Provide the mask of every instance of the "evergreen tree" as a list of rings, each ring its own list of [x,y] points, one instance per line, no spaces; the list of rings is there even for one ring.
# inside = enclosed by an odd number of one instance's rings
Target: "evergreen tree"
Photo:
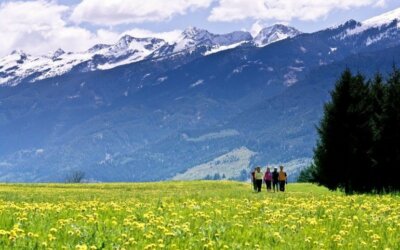
[[[214,178],[213,176],[213,180],[220,180],[221,178],[220,174],[219,173],[215,173]]]
[[[305,168],[301,170],[299,176],[297,180],[297,182],[305,183],[310,182],[315,182],[314,178],[315,166],[316,165],[312,165],[310,166]]]
[[[370,150],[369,154],[371,159],[371,166],[370,179],[372,179],[371,183],[375,192],[382,193],[384,190],[384,182],[382,174],[380,174],[385,153],[385,147],[384,143],[381,139],[382,124],[383,112],[383,108],[386,89],[386,85],[384,85],[382,76],[380,74],[376,74],[374,80],[369,84],[370,92],[370,96],[372,112],[371,113],[370,124],[373,135],[373,143]]]
[[[349,167],[350,191],[363,192],[371,192],[373,188],[371,184],[374,177],[371,170],[372,162],[369,153],[373,143],[373,133],[370,122],[373,111],[371,101],[369,89],[362,75],[359,74],[353,78],[351,91],[350,94],[352,99],[347,113],[349,134],[351,139],[348,144],[350,152],[350,156],[349,161],[352,165]]]
[[[383,103],[383,110],[381,119],[380,136],[376,142],[381,148],[380,152],[381,156],[379,160],[380,168],[380,173],[382,176],[385,188],[389,191],[400,191],[400,182],[398,179],[400,175],[400,72],[395,66],[388,80]]]
[[[204,180],[212,180],[212,178],[208,173],[206,177],[204,177]]]
[[[376,75],[374,79],[366,84],[364,78],[360,75],[353,76],[349,70],[345,70],[331,94],[332,100],[324,106],[324,116],[318,128],[320,138],[314,151],[314,166],[301,173],[301,178],[309,178],[310,172],[315,181],[333,190],[338,188],[344,189],[346,193],[359,192],[375,192],[400,191],[400,183],[398,179],[400,175],[400,72],[395,66],[385,85],[380,74]]]
[[[369,185],[367,184],[370,179],[370,158],[367,153],[371,147],[372,141],[372,133],[370,125],[371,110],[368,86],[364,82],[364,78],[360,75],[353,76],[350,70],[346,69],[342,74],[334,89],[331,93],[332,100],[324,106],[324,116],[318,128],[318,133],[320,137],[315,150],[314,158],[315,168],[314,177],[318,183],[327,187],[332,190],[339,188],[344,189],[346,193],[371,191]]]

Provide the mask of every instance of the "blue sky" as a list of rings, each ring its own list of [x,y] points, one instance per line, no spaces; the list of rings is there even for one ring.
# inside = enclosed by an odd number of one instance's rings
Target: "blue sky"
[[[400,7],[400,0],[167,0],[40,0],[18,1],[0,0],[0,36],[8,39],[0,39],[0,57],[5,55],[16,49],[20,49],[33,54],[43,54],[51,52],[60,47],[70,51],[82,51],[97,43],[115,43],[121,35],[128,34],[139,37],[150,36],[160,37],[171,41],[177,37],[181,31],[189,26],[194,26],[206,29],[214,33],[225,33],[237,30],[247,30],[254,34],[263,27],[278,23],[282,23],[293,26],[304,32],[312,32],[345,22],[350,19],[361,21]]]

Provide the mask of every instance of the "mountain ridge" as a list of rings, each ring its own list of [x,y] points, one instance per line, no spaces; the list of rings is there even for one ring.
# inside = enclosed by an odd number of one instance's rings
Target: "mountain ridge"
[[[32,78],[31,81],[40,80],[64,74],[83,63],[87,64],[85,70],[105,70],[147,59],[171,56],[177,53],[190,53],[202,47],[202,54],[206,55],[227,49],[231,49],[244,43],[254,41],[249,32],[236,31],[221,35],[211,33],[206,30],[193,27],[189,27],[183,31],[180,37],[174,42],[170,44],[162,39],[152,37],[142,38],[138,38],[127,35],[122,36],[115,44],[98,44],[93,46],[86,51],[73,53],[63,51],[61,48],[52,53],[52,56],[32,56],[22,51],[18,51],[0,59],[0,84],[15,85],[25,78],[37,74],[38,76]],[[17,56],[11,57],[16,54],[20,54],[19,59]],[[23,61],[27,61],[25,65]]]

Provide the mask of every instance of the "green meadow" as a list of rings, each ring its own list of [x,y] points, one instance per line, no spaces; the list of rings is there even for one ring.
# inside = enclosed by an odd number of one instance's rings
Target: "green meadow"
[[[400,249],[400,195],[359,195],[347,196],[340,192],[331,192],[324,188],[309,184],[289,184],[285,193],[267,193],[265,189],[260,193],[253,193],[250,183],[214,181],[195,181],[189,182],[129,183],[103,184],[0,184],[0,249],[7,249],[394,249]]]

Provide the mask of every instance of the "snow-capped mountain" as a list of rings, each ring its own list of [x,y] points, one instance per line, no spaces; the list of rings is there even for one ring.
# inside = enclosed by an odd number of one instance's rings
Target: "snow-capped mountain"
[[[135,38],[128,35],[124,35],[115,45],[110,45],[96,46],[89,49],[96,57],[96,60],[92,60],[91,68],[93,70],[97,69],[104,70],[116,67],[122,65],[128,64],[142,60],[147,57],[155,51],[159,49],[167,43],[164,40],[155,38]]]
[[[63,74],[68,72],[76,65],[91,58],[91,53],[62,53],[58,49],[53,56],[34,56],[27,54],[22,51],[13,51],[11,54],[0,59],[0,84],[14,85],[19,83],[22,79],[31,78],[31,81],[39,80]]]
[[[396,42],[400,28],[400,8],[399,8],[383,14],[360,22],[353,20],[348,21],[343,25],[336,27],[337,26],[330,28],[333,30],[342,27],[347,27],[344,31],[338,35],[333,38],[343,40],[347,42],[353,43],[354,39],[365,46],[370,46],[384,39],[389,40],[393,40],[393,42]]]
[[[400,8],[399,8],[388,12],[387,12],[383,14],[363,21],[362,24],[363,26],[372,27],[378,27],[383,25],[388,24],[392,22],[396,19],[399,20],[400,18]],[[400,28],[399,24],[398,27]]]
[[[127,35],[121,37],[117,43],[112,45],[100,44],[94,46],[86,51],[78,53],[66,53],[60,48],[51,55],[41,56],[35,56],[27,54],[22,51],[16,51],[9,55],[0,59],[0,84],[14,85],[19,83],[22,79],[28,79],[32,82],[64,74],[70,71],[76,66],[84,63],[83,71],[105,70],[124,65],[140,61],[147,58],[157,58],[178,53],[190,53],[197,49],[202,48],[203,54],[207,55],[219,51],[236,47],[243,43],[253,40],[250,33],[239,31],[221,35],[217,34],[213,34],[205,30],[196,28],[189,28],[184,30],[178,40],[174,44],[169,44],[164,40],[156,38],[137,38]]]
[[[66,53],[60,48],[51,55],[45,56],[35,56],[29,55],[21,51],[16,51],[5,57],[0,60],[0,84],[14,85],[24,78],[30,78],[30,81],[40,80],[60,75],[66,73],[79,64],[86,62],[87,66],[86,70],[103,70],[113,68],[118,66],[135,62],[142,60],[167,43],[164,40],[155,38],[135,38],[125,34],[115,45],[106,45],[102,44],[96,45],[84,52],[76,53]]]
[[[259,47],[262,47],[275,42],[288,38],[292,38],[300,34],[301,34],[301,32],[294,28],[289,26],[286,26],[281,24],[278,24],[262,29],[254,39],[254,44]]]
[[[174,45],[174,52],[185,50],[193,50],[200,46],[205,46],[212,49],[218,48],[223,46],[227,46],[238,43],[242,42],[251,41],[252,37],[250,33],[241,31],[237,31],[226,34],[212,34],[206,30],[192,27],[185,30]]]

